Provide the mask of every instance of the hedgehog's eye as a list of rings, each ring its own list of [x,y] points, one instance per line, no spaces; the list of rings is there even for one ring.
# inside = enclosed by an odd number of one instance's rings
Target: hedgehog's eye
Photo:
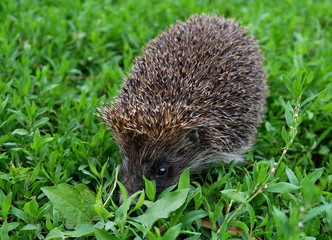
[[[166,175],[167,171],[167,168],[165,167],[160,167],[157,173],[157,176],[160,177]]]

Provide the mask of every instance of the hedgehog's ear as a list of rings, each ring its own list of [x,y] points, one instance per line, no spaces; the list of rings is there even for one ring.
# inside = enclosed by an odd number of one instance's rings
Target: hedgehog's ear
[[[199,138],[199,134],[197,129],[195,128],[194,128],[190,130],[187,134],[188,139],[195,145],[198,145],[200,141]]]

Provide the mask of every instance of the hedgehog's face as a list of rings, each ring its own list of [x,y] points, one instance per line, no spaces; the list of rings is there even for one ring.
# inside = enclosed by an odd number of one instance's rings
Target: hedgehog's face
[[[159,196],[162,192],[164,190],[177,182],[184,169],[179,163],[183,162],[182,166],[187,160],[182,156],[172,156],[170,160],[166,157],[162,157],[154,161],[152,165],[148,164],[151,162],[147,156],[142,164],[138,166],[130,166],[125,163],[131,160],[125,159],[121,160],[123,164],[121,168],[121,181],[125,186],[129,196],[139,190],[144,189],[145,184],[143,178],[143,174],[149,181],[155,181],[156,185],[156,196]],[[174,164],[175,161],[178,164]]]
[[[195,130],[181,136],[176,142],[166,145],[159,145],[159,149],[154,145],[144,145],[144,150],[135,148],[125,150],[121,152],[122,163],[121,172],[121,181],[125,186],[129,196],[141,189],[144,189],[145,184],[143,178],[143,174],[149,181],[155,181],[156,185],[156,196],[158,196],[167,188],[175,184],[178,180],[182,173],[186,168],[191,166],[194,157],[195,149],[198,144],[198,135],[196,130]]]

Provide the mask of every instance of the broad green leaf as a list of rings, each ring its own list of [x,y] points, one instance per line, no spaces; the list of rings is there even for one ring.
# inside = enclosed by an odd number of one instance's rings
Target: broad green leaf
[[[7,219],[9,208],[10,210],[12,197],[12,192],[10,192],[4,199],[2,206],[2,215],[5,220]]]
[[[23,228],[19,229],[22,231],[25,230],[28,231],[33,230],[37,230],[41,227],[39,227],[35,225],[29,224],[25,225]]]
[[[138,209],[143,205],[145,198],[145,193],[144,189],[143,189],[140,195],[140,196],[137,201],[133,210],[131,211],[134,211]]]
[[[236,202],[246,203],[247,202],[245,198],[236,190],[238,189],[226,189],[228,190],[224,190],[220,192],[229,198],[235,201]]]
[[[99,174],[95,166],[93,165],[89,162],[89,166],[91,171],[99,178],[100,178]]]
[[[84,236],[88,236],[92,234],[93,233],[95,228],[94,225],[90,224],[79,224],[78,226],[77,224],[76,230],[72,231],[62,231],[58,228],[55,228],[49,232],[49,233],[46,237],[46,239],[63,238],[61,239],[72,238],[78,238]]]
[[[310,178],[309,179],[310,184],[314,184],[321,176],[324,171],[324,168],[321,168],[314,170],[314,172],[312,172],[309,174],[308,175],[306,178]]]
[[[106,220],[114,216],[115,215],[111,214],[108,210],[106,210],[102,204],[97,203],[91,206],[92,211],[93,210],[102,218],[105,220]]]
[[[312,209],[307,212],[304,216],[302,220],[304,223],[321,214],[327,211],[332,210],[332,204],[325,204],[327,205],[323,205]]]
[[[156,186],[155,181],[149,181],[144,175],[143,178],[145,182],[145,188],[147,197],[152,201],[154,201],[156,192]]]
[[[49,118],[47,117],[43,117],[45,118],[42,118],[37,121],[33,124],[33,128],[40,128],[46,124],[49,120]]]
[[[289,139],[288,138],[288,134],[285,128],[285,126],[282,126],[282,128],[281,135],[285,143],[288,143]]]
[[[25,108],[28,115],[30,119],[32,118],[32,114],[33,114],[31,110],[31,103],[28,97],[25,96],[24,98],[25,102]]]
[[[62,184],[52,187],[43,187],[42,190],[47,196],[55,207],[59,210],[68,221],[76,224],[91,223],[93,218],[97,215],[90,208],[96,201],[95,197],[92,193],[86,186],[81,184],[79,185],[73,186],[66,184]]]
[[[12,223],[7,223],[7,228],[8,232],[12,231],[13,230],[19,226],[19,222],[10,222]],[[0,225],[0,233],[1,231],[2,225]]]
[[[225,240],[230,238],[232,235],[233,234],[229,231],[226,232],[226,233],[222,235],[221,240]]]
[[[19,209],[12,206],[11,211],[13,215],[22,220],[26,223],[29,223],[30,221],[30,219],[25,212]]]
[[[190,183],[189,168],[187,168],[182,174],[179,180],[178,189],[181,189],[190,188]]]
[[[35,219],[38,214],[38,210],[39,206],[36,200],[34,199],[33,198],[30,202],[30,208],[31,214]]]
[[[262,222],[256,227],[257,229],[261,228],[265,226],[269,219],[269,214],[266,214]]]
[[[248,203],[247,202],[246,207],[249,213],[250,219],[250,230],[252,231],[254,227],[255,223],[255,221],[256,217],[255,212],[252,206]]]
[[[297,98],[298,97],[297,93],[296,95],[293,89],[293,83],[284,75],[282,75],[282,79],[284,80],[285,87],[286,86],[289,91],[293,96],[293,97]]]
[[[6,218],[5,220],[2,224],[1,228],[0,229],[0,239],[3,240],[9,240],[9,234],[8,236],[9,228],[9,223],[8,225]]]
[[[266,191],[276,193],[286,193],[298,190],[301,187],[285,182],[282,182],[278,183],[274,183],[270,186],[267,187]]]
[[[257,184],[260,183],[261,183],[266,179],[267,173],[267,169],[266,171],[262,170],[261,170],[258,176],[257,180]]]
[[[53,228],[53,225],[50,218],[50,214],[47,214],[46,219],[46,227],[50,232]]]
[[[118,181],[118,185],[120,188],[121,193],[122,195],[123,205],[126,206],[127,206],[128,196],[127,191],[121,182]]]
[[[34,134],[32,148],[38,153],[40,149],[41,145],[42,138],[41,137],[39,129],[37,128]]]
[[[65,239],[66,237],[65,238],[65,233],[60,230],[61,229],[55,228],[53,229],[47,234],[46,239],[51,239],[58,238]]]
[[[298,186],[299,184],[298,180],[293,171],[286,166],[286,173],[291,184]]]
[[[273,215],[279,229],[287,236],[291,235],[290,234],[290,231],[289,220],[285,213],[278,209],[274,206],[273,207]]]
[[[285,116],[286,122],[289,127],[292,126],[293,121],[293,117],[291,111],[287,110],[285,112]]]
[[[144,214],[133,219],[138,222],[142,223],[144,225],[149,229],[151,228],[154,222],[158,219],[163,218],[167,218],[170,213],[170,212],[174,211],[180,207],[182,206],[186,199],[189,191],[191,189],[185,188],[187,189],[180,189],[174,192],[170,192],[166,194],[163,198],[159,199],[155,202],[148,208]]]
[[[113,235],[112,235],[105,230],[103,229],[94,228],[94,230],[95,236],[97,240],[118,240],[118,238]]]
[[[25,136],[23,135],[27,135],[30,133],[26,130],[24,129],[15,129],[12,133],[12,135],[20,135]]]
[[[286,103],[282,97],[280,95],[279,100],[280,104],[286,109],[291,110],[289,109],[288,108],[288,107]]]
[[[0,107],[0,115],[5,108],[7,104],[9,98],[9,94],[8,93],[6,99],[2,101],[1,97],[0,100],[1,104]]]
[[[183,225],[192,224],[192,222],[193,222],[201,218],[203,218],[209,215],[208,214],[206,211],[202,210],[195,210],[193,211],[192,211],[183,216],[180,220],[183,224]]]
[[[40,165],[42,164],[38,163],[34,168],[34,170],[33,170],[30,178],[29,179],[29,183],[30,185],[34,183],[37,178],[40,171]]]
[[[302,107],[308,103],[316,98],[324,92],[327,90],[325,88],[324,90],[314,95],[307,98],[301,103],[301,107]]]
[[[52,171],[54,171],[56,162],[58,157],[58,151],[53,151],[50,155],[48,163],[48,165],[47,165],[49,170]]]
[[[239,221],[234,221],[230,222],[231,227],[232,226],[235,226],[240,228],[243,230],[242,234],[243,233],[247,235],[249,234],[249,229],[247,225],[243,222]]]
[[[174,226],[167,230],[165,234],[163,235],[162,240],[173,240],[177,239],[177,238],[180,233],[182,225],[182,223],[180,223],[175,226]]]
[[[212,220],[213,224],[216,223],[219,217],[222,213],[222,212],[224,205],[224,201],[223,199],[219,199],[218,203],[216,205],[212,215],[212,219],[210,218]]]
[[[103,179],[105,170],[106,170],[108,163],[108,159],[103,166],[100,174],[101,181]]]

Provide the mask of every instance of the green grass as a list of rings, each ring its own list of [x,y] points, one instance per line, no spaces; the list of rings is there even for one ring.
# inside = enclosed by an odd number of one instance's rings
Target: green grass
[[[3,0],[0,4],[0,233],[0,239],[59,239],[68,237],[88,239],[253,239],[332,239],[332,137],[332,27],[332,2],[328,0],[312,1],[193,1],[189,0],[171,1],[121,1],[75,0],[71,1]],[[126,194],[120,183],[109,200],[119,158],[119,152],[110,132],[94,114],[103,101],[108,102],[116,95],[124,75],[129,69],[135,56],[140,55],[142,46],[168,26],[193,14],[202,12],[214,12],[239,19],[258,40],[264,52],[270,90],[268,95],[264,121],[260,128],[256,145],[247,155],[248,161],[245,165],[224,165],[212,169],[206,174],[190,176],[185,173],[175,191],[165,193],[155,203],[145,200],[142,192],[134,196],[141,196],[135,209],[127,209],[132,198],[119,205],[119,188]],[[147,181],[145,194],[150,199],[154,198],[154,184]],[[227,231],[230,225],[242,230],[241,236],[233,236]],[[207,217],[212,224],[212,231],[202,227],[203,217]],[[306,99],[326,90],[304,105]],[[157,229],[163,225],[168,229],[162,233]],[[149,207],[145,212],[139,207],[143,204]],[[277,161],[276,170],[271,171]]]

